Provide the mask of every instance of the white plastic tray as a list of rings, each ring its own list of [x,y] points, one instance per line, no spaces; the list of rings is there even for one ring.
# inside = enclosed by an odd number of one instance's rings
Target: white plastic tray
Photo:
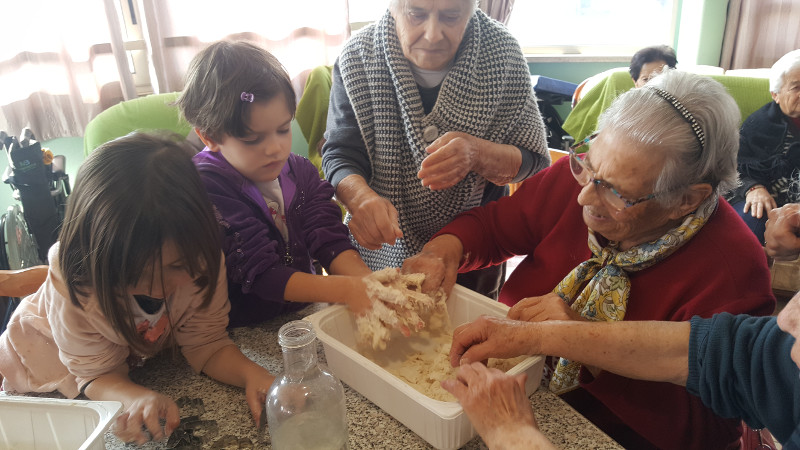
[[[467,443],[476,434],[461,406],[455,402],[444,402],[429,398],[365,357],[356,350],[355,322],[345,305],[332,306],[306,317],[314,326],[316,333],[323,345],[328,365],[336,376],[417,434],[437,449],[456,449]],[[447,303],[451,323],[455,327],[473,320],[484,314],[505,317],[509,307],[460,286],[456,285]],[[509,370],[509,374],[527,373],[526,393],[530,396],[539,386],[544,359],[540,356],[531,356]],[[399,334],[392,339],[404,339]]]
[[[52,450],[56,449],[71,450],[103,450],[105,446],[103,435],[121,409],[122,403],[114,401],[87,401],[0,395],[0,448],[20,450]]]

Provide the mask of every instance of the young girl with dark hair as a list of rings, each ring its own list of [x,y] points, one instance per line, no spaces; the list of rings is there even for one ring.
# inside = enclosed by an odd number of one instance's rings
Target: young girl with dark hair
[[[117,418],[113,430],[122,441],[139,443],[168,436],[179,424],[179,409],[171,398],[130,381],[128,369],[142,364],[144,359],[165,348],[178,348],[194,370],[224,383],[243,387],[254,420],[258,423],[268,389],[274,378],[269,372],[244,356],[227,334],[229,305],[218,228],[210,202],[191,160],[191,152],[171,138],[135,133],[108,143],[95,150],[80,168],[75,189],[70,197],[59,241],[49,250],[50,269],[46,280],[36,293],[24,299],[11,318],[7,331],[0,337],[0,373],[6,392],[59,392],[71,399],[82,393],[92,400],[114,400],[122,402],[124,413]]]
[[[268,52],[250,43],[221,41],[213,44],[199,53],[190,65],[185,88],[178,102],[183,113],[208,148],[194,156],[194,160],[217,212],[220,225],[224,231],[223,248],[225,252],[231,304],[231,326],[256,323],[287,311],[299,309],[309,302],[345,303],[356,313],[365,311],[371,305],[361,278],[371,272],[352,245],[339,208],[332,200],[334,192],[329,182],[320,179],[316,168],[305,158],[291,154],[291,123],[295,110],[295,95],[288,75],[276,58]],[[313,260],[318,260],[331,276],[316,275]]]

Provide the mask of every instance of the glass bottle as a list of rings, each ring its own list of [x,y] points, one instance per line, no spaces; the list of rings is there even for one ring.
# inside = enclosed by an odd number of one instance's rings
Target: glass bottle
[[[301,320],[295,320],[280,327],[278,340],[283,352],[284,370],[275,380],[272,385],[266,401],[267,420],[273,448],[278,450],[301,449],[327,449],[336,450],[347,449],[348,436],[344,392],[341,382],[323,365],[317,362],[316,336],[311,323]]]

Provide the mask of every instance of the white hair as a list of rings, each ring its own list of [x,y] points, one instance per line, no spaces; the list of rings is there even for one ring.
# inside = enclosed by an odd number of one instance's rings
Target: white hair
[[[406,4],[407,0],[390,0],[388,6],[389,10],[394,12],[398,12],[400,7]],[[478,6],[479,0],[463,0],[468,2],[471,8],[470,11],[470,15],[474,13]]]
[[[655,77],[643,88],[629,90],[615,100],[612,104],[599,118],[598,129],[603,133],[613,133],[627,139],[642,151],[651,152],[659,151],[666,155],[664,167],[657,180],[654,192],[661,193],[656,199],[665,207],[673,207],[678,205],[686,188],[692,184],[709,183],[717,194],[721,195],[738,185],[737,158],[739,143],[740,112],[734,100],[720,83],[708,77],[670,69]],[[705,144],[702,148],[691,126],[673,106],[648,86],[657,87],[672,94],[693,116],[705,134]]]
[[[775,93],[779,92],[783,84],[785,75],[795,69],[800,67],[800,48],[789,52],[780,58],[770,69],[770,92]]]

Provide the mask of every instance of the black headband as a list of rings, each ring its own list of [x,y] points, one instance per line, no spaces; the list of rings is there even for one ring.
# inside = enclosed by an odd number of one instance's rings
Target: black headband
[[[678,101],[678,99],[668,92],[652,85],[645,85],[644,87],[652,90],[674,107],[691,127],[699,143],[702,151],[705,147],[705,135],[703,130],[700,125],[694,117],[683,104]]]

